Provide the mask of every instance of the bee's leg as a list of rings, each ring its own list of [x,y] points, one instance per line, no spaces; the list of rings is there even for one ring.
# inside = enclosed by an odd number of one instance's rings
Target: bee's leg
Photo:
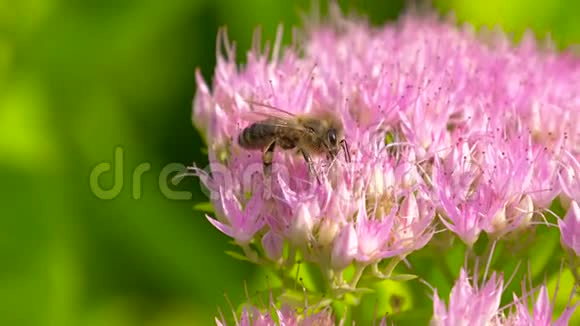
[[[349,148],[347,143],[345,139],[341,140],[340,144],[342,147],[345,153],[345,160],[348,162],[352,161],[351,160]]]
[[[264,152],[262,157],[263,161],[263,168],[264,174],[266,177],[270,177],[272,173],[272,168],[273,156],[276,143],[275,141],[274,141],[269,144]]]
[[[335,157],[336,158],[335,154],[331,151],[328,151],[327,156],[327,160],[332,161],[330,162],[334,161]]]
[[[320,179],[314,168],[314,165],[312,160],[310,156],[305,150],[301,149],[299,151],[301,152],[304,158],[307,163],[309,169],[309,173],[312,175],[313,174],[316,176],[318,184],[322,184],[321,183]]]
[[[264,181],[265,185],[265,191],[264,195],[267,199],[271,194],[271,185],[272,165],[274,152],[276,141],[272,141],[267,147],[262,156],[263,164]]]

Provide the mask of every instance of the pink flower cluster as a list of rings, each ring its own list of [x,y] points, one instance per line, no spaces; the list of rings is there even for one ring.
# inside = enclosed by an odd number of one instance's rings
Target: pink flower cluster
[[[513,296],[513,303],[505,307],[500,307],[501,297],[504,291],[503,276],[493,273],[488,280],[484,280],[484,284],[480,287],[477,286],[477,277],[470,281],[465,269],[461,269],[459,278],[451,291],[448,308],[435,292],[434,299],[434,310],[432,325],[437,326],[483,325],[506,326],[523,326],[532,325],[536,326],[567,325],[575,310],[580,303],[573,305],[568,304],[556,321],[552,322],[554,311],[554,301],[550,302],[546,285],[541,285],[536,300],[532,299],[535,295],[524,288],[522,297]],[[527,303],[528,299],[533,302],[533,308],[530,312]],[[511,311],[507,313],[508,307],[512,307]]]
[[[304,300],[303,304],[292,304],[284,303],[277,305],[272,292],[269,293],[269,300],[267,305],[260,299],[261,305],[251,304],[248,297],[248,303],[243,305],[239,314],[232,307],[233,323],[228,323],[220,310],[220,317],[215,317],[216,326],[225,326],[229,325],[242,326],[343,326],[347,325],[345,314],[338,320],[327,300],[314,304],[308,303],[306,290],[304,288]],[[383,326],[387,326],[387,316],[381,318],[374,316],[373,325]]]
[[[298,326],[318,326],[316,325],[327,326],[336,325],[335,318],[332,313],[331,309],[327,308],[317,312],[311,313],[305,312],[301,313],[292,308],[288,305],[283,305],[278,309],[271,298],[270,309],[261,309],[253,305],[243,308],[240,318],[234,312],[234,321],[236,326],[275,326],[279,325]],[[228,326],[223,315],[221,319],[216,318],[216,326]]]
[[[516,47],[500,33],[485,40],[469,28],[459,29],[434,17],[408,14],[392,25],[372,27],[362,21],[345,18],[335,13],[331,22],[312,26],[305,31],[306,38],[285,49],[281,44],[282,28],[271,48],[261,51],[258,38],[243,67],[236,65],[235,50],[223,30],[218,36],[217,65],[210,89],[197,70],[197,93],[194,101],[193,120],[208,142],[210,165],[208,169],[193,168],[208,190],[216,215],[207,217],[215,227],[235,240],[253,261],[292,262],[298,250],[307,261],[318,263],[336,285],[345,285],[341,272],[352,263],[360,270],[389,258],[400,260],[426,245],[433,235],[437,220],[471,247],[483,231],[494,239],[525,229],[544,213],[556,197],[571,205],[569,216],[561,225],[564,244],[579,252],[580,220],[577,203],[580,195],[580,58],[542,48],[529,33]],[[237,142],[238,135],[253,122],[248,116],[263,109],[250,105],[250,100],[301,115],[323,110],[330,111],[341,121],[350,151],[350,163],[340,154],[332,162],[323,157],[313,157],[315,170],[321,181],[317,184],[301,155],[279,149],[274,152],[271,180],[263,175],[262,152],[242,149]],[[389,273],[375,270],[377,276],[389,277]]]

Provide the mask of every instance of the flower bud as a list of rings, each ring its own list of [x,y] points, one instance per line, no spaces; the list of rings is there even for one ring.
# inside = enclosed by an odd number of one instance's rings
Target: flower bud
[[[561,242],[564,247],[570,249],[574,251],[576,255],[580,257],[580,207],[576,201],[572,201],[570,206],[564,218],[564,219],[558,221],[559,226],[561,234]]]
[[[398,234],[399,238],[404,239],[413,239],[414,228],[413,227],[414,222],[418,221],[419,217],[419,210],[415,196],[411,193],[404,199],[401,205],[399,212],[400,221],[398,225]]]
[[[264,249],[266,255],[270,260],[275,261],[281,258],[283,254],[283,250],[284,242],[283,238],[271,230],[265,234],[262,239],[262,245]]]
[[[529,224],[533,216],[534,204],[532,200],[531,196],[526,194],[520,199],[519,204],[515,206],[515,210],[514,214],[517,219],[518,223],[517,227],[521,229],[526,228]]]
[[[336,237],[339,230],[339,225],[331,218],[326,218],[321,221],[318,230],[318,245],[325,247],[331,245]]]
[[[487,230],[490,234],[494,234],[498,235],[503,233],[507,226],[506,211],[506,206],[502,205],[495,213],[492,217],[490,221],[490,225]]]
[[[370,180],[368,186],[367,192],[368,196],[367,197],[375,198],[379,197],[383,194],[385,185],[385,178],[381,169],[375,168],[371,173]]]
[[[404,199],[401,205],[400,211],[400,215],[406,222],[408,224],[412,223],[415,219],[419,218],[419,210],[417,202],[416,197],[411,193]]]
[[[310,234],[311,234],[313,226],[313,220],[310,212],[306,204],[300,204],[292,221],[290,225],[289,239],[293,245],[301,246],[306,245]]]
[[[333,269],[338,270],[342,270],[348,266],[352,261],[357,252],[358,248],[358,240],[355,229],[352,224],[348,224],[341,230],[337,236],[334,241],[334,245],[332,249],[331,258],[331,265]]]

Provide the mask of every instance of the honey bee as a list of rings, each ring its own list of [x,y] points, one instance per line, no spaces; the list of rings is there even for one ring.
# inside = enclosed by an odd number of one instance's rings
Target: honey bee
[[[344,138],[343,126],[340,120],[331,111],[320,111],[303,115],[297,115],[269,105],[248,101],[250,105],[257,105],[277,111],[279,114],[260,113],[266,118],[253,123],[242,130],[238,137],[238,144],[243,148],[250,150],[262,150],[263,170],[264,174],[267,178],[271,177],[273,156],[276,147],[286,150],[295,150],[302,155],[308,165],[309,173],[315,175],[319,184],[321,183],[318,175],[315,171],[311,155],[326,155],[326,159],[334,159],[342,147],[344,151],[346,161],[350,163],[350,156],[347,142]]]

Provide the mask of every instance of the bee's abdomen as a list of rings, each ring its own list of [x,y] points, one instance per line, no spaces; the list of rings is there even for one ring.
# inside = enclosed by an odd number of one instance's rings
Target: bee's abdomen
[[[240,146],[248,149],[260,149],[270,144],[275,137],[277,133],[277,126],[273,126],[268,124],[258,123],[254,123],[246,128],[239,134],[238,138],[238,142]]]

